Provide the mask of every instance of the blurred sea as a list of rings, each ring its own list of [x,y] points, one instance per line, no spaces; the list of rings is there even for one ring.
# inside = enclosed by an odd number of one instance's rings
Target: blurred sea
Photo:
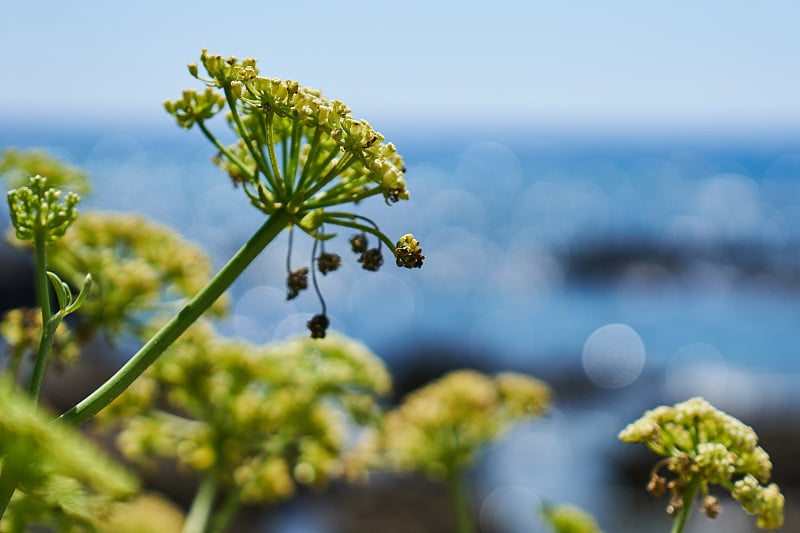
[[[700,394],[743,419],[796,404],[800,369],[800,312],[800,134],[789,132],[565,132],[512,128],[475,129],[415,128],[406,125],[381,129],[405,157],[411,200],[386,207],[379,199],[359,207],[392,238],[411,231],[421,242],[428,259],[420,271],[399,270],[388,262],[378,274],[361,271],[344,236],[325,245],[342,256],[346,267],[319,280],[334,328],[364,340],[397,371],[426,364],[524,370],[551,376],[570,375],[585,392],[555,391],[573,404],[557,408],[549,420],[518,432],[488,455],[479,491],[489,517],[495,501],[511,502],[540,496],[583,504],[610,522],[609,531],[637,530],[618,521],[592,489],[610,474],[588,464],[619,451],[615,433],[656,399],[673,402]],[[213,150],[197,131],[183,132],[165,121],[164,125],[88,125],[77,128],[0,124],[0,147],[41,147],[90,172],[96,191],[82,203],[83,209],[138,211],[172,226],[207,249],[219,266],[261,225],[262,217],[210,162]],[[224,332],[262,342],[305,331],[305,321],[319,309],[312,291],[291,302],[285,302],[285,238],[264,252],[233,287],[234,315],[220,326]],[[298,235],[292,264],[309,264],[311,242]],[[532,449],[548,451],[549,460],[518,461]],[[513,524],[495,531],[536,531]],[[579,483],[565,472],[579,472],[586,478]],[[581,401],[587,395],[602,402]]]

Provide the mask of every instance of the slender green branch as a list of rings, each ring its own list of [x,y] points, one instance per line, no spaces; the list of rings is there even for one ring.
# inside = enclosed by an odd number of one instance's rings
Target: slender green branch
[[[86,398],[72,408],[61,415],[60,419],[72,425],[80,425],[99,412],[118,396],[158,358],[180,335],[206,311],[256,257],[290,222],[290,216],[283,210],[279,210],[272,214],[253,236],[222,268],[199,293],[188,302],[183,309],[168,322],[115,374]]]
[[[322,132],[322,126],[317,126],[315,132],[309,143],[309,152],[305,163],[303,166],[300,177],[297,184],[296,190],[302,191],[311,173],[311,171],[319,149]]]
[[[332,193],[333,189],[326,191],[324,195],[304,204],[306,208],[310,210],[338,205],[348,202],[358,202],[370,197],[383,193],[383,191],[380,186],[364,189],[357,194],[345,188],[342,188],[342,195],[336,196]]]
[[[307,181],[312,181],[311,176],[323,175],[327,175],[325,171],[334,160],[338,156],[342,153],[341,149],[337,146],[333,146],[325,156],[316,164],[310,157],[307,163],[311,162],[311,166],[307,171],[305,165],[303,173],[308,175],[303,180],[303,184],[305,185]]]
[[[5,464],[0,472],[0,517],[2,517],[5,512],[18,484],[16,478],[13,474],[11,469],[5,467]]]
[[[41,308],[42,328],[42,336],[36,357],[29,387],[29,394],[34,402],[38,402],[39,395],[49,353],[52,346],[54,334],[49,335],[51,313],[49,289],[49,283],[47,275],[46,246],[46,229],[40,228],[35,231],[34,238],[36,261],[37,297]]]
[[[285,174],[284,178],[288,195],[291,196],[294,189],[297,170],[299,165],[300,151],[300,146],[302,138],[303,128],[299,122],[295,122],[292,127],[291,136],[291,142],[289,155]]]
[[[695,475],[691,480],[684,493],[682,501],[682,505],[674,521],[671,533],[682,533],[689,516],[690,516],[698,490],[700,486],[701,477],[699,475]]]
[[[315,181],[315,185],[308,190],[304,195],[305,198],[309,198],[329,183],[356,161],[354,157],[347,153],[339,159],[331,170],[321,178]]]
[[[372,234],[378,238],[394,253],[395,248],[395,244],[390,241],[387,236],[378,230],[372,227],[339,218],[336,216],[348,215],[345,213],[325,213],[325,222],[333,224],[353,228]]]
[[[243,141],[257,165],[265,167],[261,170],[267,173],[266,162],[262,160],[260,151],[257,148],[258,143],[252,138],[249,131],[244,125],[238,112],[237,105],[229,84],[226,84],[223,88],[225,98],[232,115],[239,136]]]
[[[455,473],[448,478],[446,482],[449,497],[456,524],[456,531],[459,533],[474,533],[475,528],[470,510],[466,489],[463,477],[460,473]]]
[[[282,196],[285,202],[286,197],[285,191],[283,188],[283,180],[282,180],[274,145],[275,145],[273,128],[274,112],[267,112],[265,120],[265,126],[267,138],[267,146],[271,165],[275,180],[275,184],[274,186],[276,194]]]
[[[208,533],[223,533],[234,517],[241,504],[241,499],[239,493],[235,490],[226,496],[222,503],[218,508],[208,530]]]
[[[38,350],[36,355],[36,359],[29,386],[29,394],[33,403],[38,403],[38,400],[42,385],[48,357],[53,345],[57,328],[60,320],[54,320],[51,318],[44,326]]]
[[[196,493],[183,526],[183,533],[205,533],[210,519],[217,493],[217,487],[213,474],[210,470],[204,476]]]

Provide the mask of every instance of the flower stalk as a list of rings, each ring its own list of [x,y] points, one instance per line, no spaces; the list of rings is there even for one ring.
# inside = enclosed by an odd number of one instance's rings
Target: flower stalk
[[[59,417],[62,421],[74,425],[81,425],[109,404],[126,389],[193,323],[211,306],[244,270],[275,237],[286,227],[290,220],[289,216],[284,210],[279,210],[267,219],[262,226],[222,268],[197,295],[193,298],[169,321],[118,371],[102,385],[74,407],[64,413]]]

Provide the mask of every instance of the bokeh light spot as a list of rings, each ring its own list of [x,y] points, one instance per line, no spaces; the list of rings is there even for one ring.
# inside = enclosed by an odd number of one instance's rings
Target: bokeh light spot
[[[597,386],[609,389],[617,389],[627,386],[637,379],[643,369],[646,357],[644,344],[635,330],[626,324],[610,324],[597,329],[591,334],[585,343],[583,349],[583,367],[589,379]]]
[[[495,489],[485,498],[481,506],[479,520],[481,532],[490,533],[511,533],[523,531],[537,531],[536,511],[538,504],[538,499],[531,489],[521,486],[510,485]]]

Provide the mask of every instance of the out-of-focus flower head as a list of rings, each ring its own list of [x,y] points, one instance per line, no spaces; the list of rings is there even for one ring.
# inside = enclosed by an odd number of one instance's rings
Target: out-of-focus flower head
[[[401,405],[387,413],[381,438],[390,466],[403,470],[420,471],[433,478],[445,480],[471,465],[482,448],[505,432],[516,422],[541,416],[548,410],[551,394],[549,387],[535,378],[515,373],[501,373],[493,378],[469,369],[452,372],[407,396]]]
[[[76,220],[71,230],[48,251],[51,268],[72,284],[78,284],[84,272],[91,272],[95,283],[91,295],[79,310],[82,317],[80,336],[84,338],[99,329],[113,337],[124,331],[140,335],[144,325],[176,302],[195,295],[211,277],[212,266],[209,258],[198,246],[182,238],[175,230],[134,214],[87,211]],[[212,314],[219,316],[226,312],[228,299],[222,298],[212,308]]]
[[[9,148],[4,150],[0,156],[0,175],[5,180],[7,188],[17,188],[26,186],[31,176],[41,175],[47,177],[49,186],[61,190],[71,191],[79,195],[84,196],[90,193],[91,187],[86,172],[57,159],[42,150],[25,150],[14,148]]]

